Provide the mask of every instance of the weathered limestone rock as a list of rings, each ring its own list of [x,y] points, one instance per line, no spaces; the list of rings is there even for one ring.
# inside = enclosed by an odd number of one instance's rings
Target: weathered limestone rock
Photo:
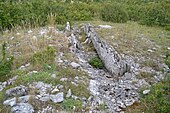
[[[110,29],[113,27],[109,25],[99,25],[99,28]]]
[[[122,60],[120,56],[115,49],[114,49],[105,42],[101,40],[100,39],[99,37],[93,28],[89,25],[85,25],[84,30],[86,34],[92,41],[93,45],[96,50],[98,55],[104,64],[107,70],[113,74],[114,75],[118,76],[122,75],[130,70],[130,66],[128,66],[128,64],[123,60]]]
[[[77,38],[76,40],[76,36],[72,33],[69,37],[68,39],[71,46],[72,46],[72,50],[71,51],[75,53],[76,53],[78,48],[79,48],[79,44]]]
[[[80,66],[80,64],[73,62],[70,64],[73,68],[78,69]]]
[[[71,97],[72,93],[71,94],[71,89],[69,89],[66,96],[67,98]]]
[[[68,21],[66,24],[65,31],[70,31],[71,30],[70,25],[70,23]]]
[[[145,95],[149,93],[151,91],[149,90],[144,90],[143,93]]]
[[[28,93],[28,89],[24,86],[19,86],[6,90],[6,97],[9,97],[19,95],[26,95]]]
[[[31,105],[27,103],[18,103],[18,104],[14,106],[11,110],[12,113],[34,113],[34,109],[33,109],[32,105]]]
[[[6,100],[2,103],[5,105],[14,106],[16,103],[16,97],[13,98],[8,100]]]
[[[50,99],[55,103],[58,103],[64,101],[64,93],[62,92],[60,93],[59,93],[55,95],[50,95]]]

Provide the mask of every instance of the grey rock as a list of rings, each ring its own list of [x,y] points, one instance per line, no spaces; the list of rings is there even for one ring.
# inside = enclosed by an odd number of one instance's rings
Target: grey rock
[[[0,91],[4,90],[3,89],[3,86],[1,84],[0,86]]]
[[[6,97],[9,97],[19,95],[27,95],[28,91],[28,89],[24,86],[19,86],[6,90]]]
[[[135,102],[135,100],[133,99],[125,99],[124,101],[126,106],[130,106],[134,104]]]
[[[98,89],[98,85],[99,83],[95,80],[90,80],[90,82],[89,89],[92,94],[93,96],[94,94],[94,96],[99,94]]]
[[[71,97],[72,93],[71,94],[71,89],[69,89],[66,96],[67,98]]]
[[[113,27],[109,25],[99,25],[99,28],[110,29]]]
[[[58,87],[61,91],[64,87],[63,85],[58,85]]]
[[[18,100],[19,102],[24,103],[28,102],[31,97],[35,97],[32,95],[27,95],[25,96],[19,97]]]
[[[50,95],[48,94],[42,97],[40,97],[40,99],[38,100],[43,101],[45,102],[50,100]]]
[[[56,78],[56,74],[52,74],[51,77],[55,79]]]
[[[51,93],[55,93],[59,91],[59,90],[56,86],[51,92]]]
[[[58,103],[64,101],[64,93],[62,92],[60,93],[59,93],[55,95],[50,95],[50,99],[55,103]]]
[[[16,97],[14,97],[14,98],[6,100],[2,103],[5,105],[14,106],[16,103]]]
[[[42,82],[37,82],[35,88],[37,89],[41,89],[44,85],[44,83]]]
[[[70,46],[71,44],[71,52],[73,52],[75,54],[78,50],[80,47],[80,45],[77,39],[76,40],[76,36],[72,33],[69,37],[68,39],[69,43]]]
[[[71,30],[70,23],[68,21],[66,24],[65,31],[70,31]]]
[[[63,82],[68,80],[68,78],[61,78],[60,81]]]
[[[78,69],[80,66],[80,64],[73,62],[70,64],[73,68]]]
[[[14,76],[14,77],[8,80],[7,83],[8,85],[12,85],[17,78],[19,76]]]
[[[34,108],[32,107],[33,106],[27,103],[20,103],[16,104],[13,108],[12,106],[11,112],[14,113],[34,113]]]
[[[96,50],[99,57],[102,61],[106,69],[110,72],[115,76],[120,76],[129,71],[130,71],[130,66],[125,62],[127,61],[122,60],[121,57],[116,50],[109,45],[105,42],[100,39],[98,35],[92,27],[93,26],[87,25],[84,28],[84,30],[87,36],[88,39],[89,37],[92,41],[93,45]]]
[[[71,95],[71,98],[75,100],[79,99],[80,98],[74,95]]]
[[[151,91],[149,90],[144,90],[143,93],[145,95],[149,93]]]

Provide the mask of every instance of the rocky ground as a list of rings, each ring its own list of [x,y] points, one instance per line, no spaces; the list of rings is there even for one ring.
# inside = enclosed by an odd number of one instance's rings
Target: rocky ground
[[[56,30],[57,29],[51,27],[31,30],[29,30],[23,33],[17,32],[14,36],[10,36],[2,35],[3,39],[8,41],[8,49],[15,57],[22,58],[22,63],[16,64],[19,65],[17,70],[22,71],[22,74],[16,72],[7,80],[0,83],[0,88],[2,107],[0,113],[4,110],[10,111],[13,113],[61,113],[68,112],[107,113],[105,112],[114,113],[122,113],[126,112],[126,108],[140,102],[140,96],[141,90],[144,95],[149,93],[149,87],[154,83],[159,81],[164,78],[165,75],[168,70],[168,68],[164,63],[160,62],[160,68],[165,71],[155,70],[154,67],[151,67],[143,65],[139,62],[141,57],[134,56],[130,54],[126,54],[123,52],[120,54],[121,58],[130,66],[130,70],[122,75],[120,76],[116,76],[109,72],[106,68],[102,69],[97,69],[90,65],[88,62],[92,57],[97,56],[97,52],[92,50],[88,51],[90,44],[82,44],[83,32],[82,34],[80,28],[78,28],[71,30],[68,24],[65,32]],[[44,47],[43,46],[53,46],[57,48],[56,52],[55,61],[55,65],[57,66],[58,70],[51,71],[46,73],[43,70],[43,75],[40,68],[32,66],[31,62],[25,61],[26,57],[21,55],[26,51],[31,53],[28,56],[34,54],[32,51],[36,52]],[[67,35],[77,31],[77,30],[81,32],[76,32],[75,37],[80,45],[81,47],[78,48],[73,44],[68,48],[70,35]],[[108,30],[112,29],[112,26],[106,25],[95,25],[95,29],[100,36],[100,30]],[[29,46],[30,43],[30,48],[25,48],[26,50],[23,49],[26,43]],[[42,40],[38,38],[43,38],[43,42],[42,46],[38,41],[42,41]],[[101,38],[101,40],[106,40],[107,44],[107,38]],[[50,69],[53,67],[49,65],[46,67]],[[155,50],[148,50],[149,54],[150,53]],[[14,39],[23,36],[18,40]],[[4,39],[8,36],[8,40]],[[151,42],[148,38],[147,41]],[[113,45],[109,43],[109,41],[108,44]],[[118,51],[120,50],[118,47]]]

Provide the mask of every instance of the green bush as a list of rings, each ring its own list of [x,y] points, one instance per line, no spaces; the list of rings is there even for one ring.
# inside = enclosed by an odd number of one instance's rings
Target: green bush
[[[102,62],[99,58],[95,57],[94,57],[90,59],[89,64],[96,68],[102,69],[103,67],[104,69],[104,66]]]
[[[166,55],[165,61],[166,65],[170,68],[170,53]]]
[[[116,4],[109,5],[111,4],[107,5],[101,10],[101,14],[99,15],[101,15],[101,19],[104,21],[108,21],[118,23],[123,23],[128,21],[128,14],[124,8],[123,6]]]
[[[13,59],[13,57],[8,57],[6,54],[6,43],[3,43],[2,48],[2,60],[0,62],[0,75],[1,77],[6,75],[9,74],[12,69]]]
[[[55,49],[51,47],[48,47],[48,48],[42,51],[38,52],[34,54],[33,55],[30,60],[33,65],[41,65],[41,66],[45,64],[53,64],[55,60]]]
[[[73,111],[74,106],[75,107],[75,111],[80,111],[82,108],[82,102],[79,100],[68,99],[64,100],[64,102],[62,104],[62,105],[64,108],[65,109],[68,111]]]
[[[151,87],[151,90],[149,94],[147,95],[143,95],[142,100],[141,98],[142,102],[141,102],[143,106],[142,111],[146,113],[169,113],[170,107],[170,73],[169,73],[164,80],[159,83],[155,84]]]
[[[159,3],[159,4],[154,3],[152,4],[151,4],[147,7],[146,8],[145,14],[144,14],[142,19],[141,22],[143,24],[151,26],[155,25],[162,26],[169,26],[170,24],[170,12],[169,14],[170,10],[170,4],[163,3]]]

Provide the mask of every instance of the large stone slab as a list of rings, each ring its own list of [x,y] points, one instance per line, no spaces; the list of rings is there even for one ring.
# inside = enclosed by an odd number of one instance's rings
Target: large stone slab
[[[130,66],[123,60],[122,61],[121,57],[116,50],[109,45],[105,42],[101,40],[99,36],[95,31],[92,26],[91,26],[88,24],[86,24],[84,28],[84,30],[87,36],[87,38],[91,39],[92,42],[94,47],[96,50],[99,57],[102,61],[103,62],[106,69],[114,75],[116,76],[120,76],[124,74],[130,70]]]

